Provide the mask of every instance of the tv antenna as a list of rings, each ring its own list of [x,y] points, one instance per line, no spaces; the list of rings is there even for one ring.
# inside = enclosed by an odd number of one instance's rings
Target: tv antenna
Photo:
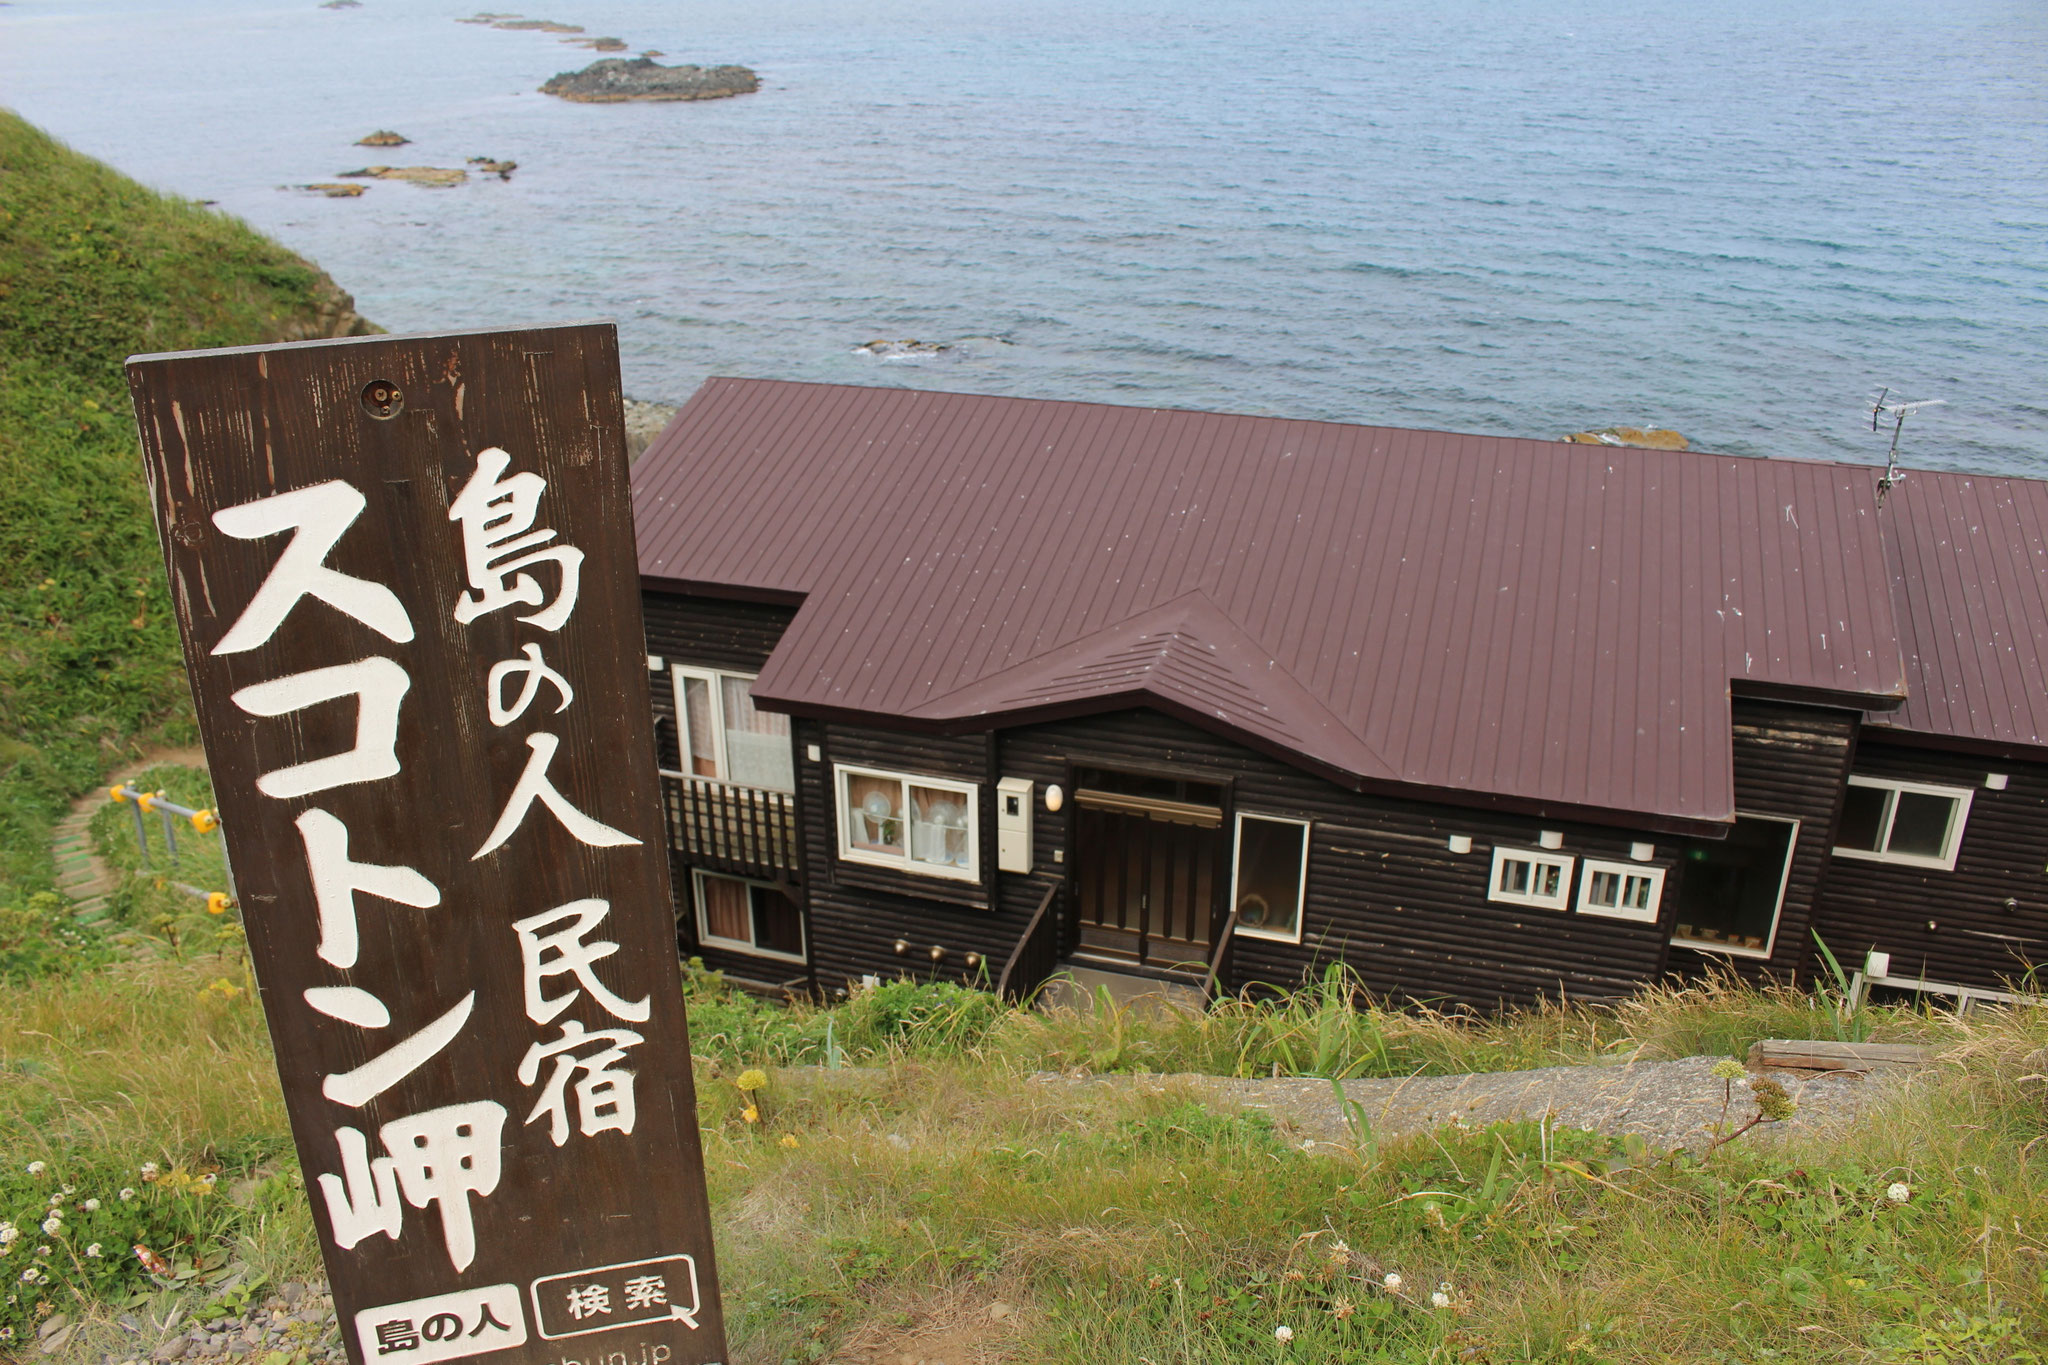
[[[1881,508],[1889,491],[1903,479],[1903,474],[1898,465],[1898,450],[1900,438],[1906,418],[1924,408],[1945,405],[1946,400],[1888,401],[1890,390],[1887,386],[1882,388],[1872,404],[1871,415],[1872,432],[1878,432],[1882,418],[1888,415],[1894,419],[1894,429],[1885,471],[1877,482],[1877,504]]]

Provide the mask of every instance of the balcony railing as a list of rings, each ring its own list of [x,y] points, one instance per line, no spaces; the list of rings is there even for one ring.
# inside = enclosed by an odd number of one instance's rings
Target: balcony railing
[[[694,866],[770,881],[800,881],[801,867],[794,792],[736,786],[722,781],[663,771],[661,781],[671,847]]]

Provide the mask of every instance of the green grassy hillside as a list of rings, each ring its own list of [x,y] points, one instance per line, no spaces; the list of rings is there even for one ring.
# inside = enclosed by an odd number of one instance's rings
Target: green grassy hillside
[[[129,354],[349,334],[369,330],[340,291],[316,268],[232,218],[157,193],[61,145],[8,111],[0,110],[0,905],[51,882],[46,836],[69,799],[147,742],[190,738],[189,702],[144,488],[122,369]]]

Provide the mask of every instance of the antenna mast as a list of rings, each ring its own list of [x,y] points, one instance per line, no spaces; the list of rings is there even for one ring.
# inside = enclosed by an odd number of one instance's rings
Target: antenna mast
[[[1946,400],[1921,400],[1910,402],[1888,402],[1889,386],[1882,388],[1873,403],[1871,413],[1871,425],[1873,433],[1878,433],[1881,419],[1884,415],[1893,415],[1895,424],[1885,471],[1877,483],[1877,504],[1881,508],[1889,491],[1903,479],[1904,475],[1898,465],[1898,447],[1905,419],[1922,408],[1944,405]]]

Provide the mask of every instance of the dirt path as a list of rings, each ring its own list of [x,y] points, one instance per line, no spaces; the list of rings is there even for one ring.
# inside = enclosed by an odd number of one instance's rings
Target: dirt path
[[[93,851],[89,830],[90,820],[109,799],[107,788],[124,783],[153,767],[168,764],[204,767],[204,755],[198,748],[156,751],[110,775],[106,783],[73,800],[69,814],[54,827],[51,841],[57,890],[77,905],[80,920],[93,923],[103,916],[107,897],[118,883],[118,874]]]

